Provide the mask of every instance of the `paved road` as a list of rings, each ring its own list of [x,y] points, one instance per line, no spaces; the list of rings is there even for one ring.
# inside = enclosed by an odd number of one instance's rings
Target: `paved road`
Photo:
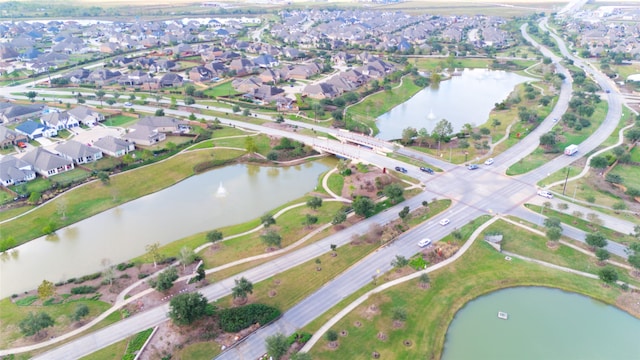
[[[264,337],[279,331],[287,333],[303,326],[348,295],[371,281],[373,275],[389,270],[391,261],[398,254],[409,257],[417,251],[416,241],[427,236],[436,242],[453,229],[463,225],[482,214],[495,213],[519,215],[532,222],[540,222],[537,214],[522,210],[520,205],[535,196],[535,183],[550,173],[563,168],[567,159],[574,161],[571,157],[561,158],[547,164],[543,171],[536,171],[531,175],[513,179],[504,175],[505,168],[537,145],[538,137],[528,136],[509,151],[497,156],[495,165],[474,171],[429,159],[431,163],[446,170],[443,174],[429,175],[412,166],[406,166],[411,174],[425,182],[428,190],[410,200],[323,240],[235,276],[244,276],[253,282],[264,280],[284,270],[313,259],[330,250],[329,244],[343,245],[349,242],[352,235],[366,233],[371,224],[384,224],[391,220],[396,219],[401,208],[408,205],[413,209],[419,206],[424,199],[430,201],[436,197],[454,199],[454,205],[446,212],[400,237],[394,244],[381,249],[353,266],[347,271],[285,313],[280,320],[252,335],[240,345],[222,354],[221,359],[255,359],[264,352]],[[166,320],[167,306],[162,306],[125,320],[46,353],[38,358],[61,359],[77,358]],[[386,167],[392,167],[398,162],[372,151],[343,144],[330,140],[314,139],[298,134],[224,119],[225,122],[275,135],[285,136],[309,143],[331,147],[334,152],[343,153]],[[226,279],[200,290],[210,301],[228,295],[233,285],[233,279]],[[562,86],[560,98],[552,114],[559,115],[569,98],[571,89],[569,76],[566,84]],[[444,217],[451,218],[451,224],[445,227],[438,225],[437,221]],[[567,227],[564,234],[578,238],[583,235]],[[542,131],[550,125],[549,117],[541,126]],[[187,112],[167,111],[181,116]],[[610,109],[617,107],[614,99]],[[615,254],[619,249],[612,248]],[[588,143],[583,151],[587,151]]]

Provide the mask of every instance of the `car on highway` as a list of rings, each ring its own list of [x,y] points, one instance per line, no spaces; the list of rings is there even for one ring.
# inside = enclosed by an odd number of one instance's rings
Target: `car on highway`
[[[467,167],[468,170],[475,170],[479,168],[480,167],[476,164],[469,164]]]
[[[494,163],[494,159],[492,158],[487,159],[484,163],[486,165],[492,165]]]
[[[134,105],[130,102],[125,102],[124,105],[127,106],[131,106]]]
[[[418,242],[418,246],[420,247],[424,247],[429,245],[433,242],[430,239],[426,238],[424,238]]]
[[[538,195],[546,198],[551,199],[553,198],[553,194],[548,191],[543,190],[539,190],[537,193]]]
[[[445,226],[449,224],[450,222],[450,220],[445,218],[446,219],[442,219],[439,223],[440,225]]]
[[[424,167],[420,167],[420,170],[427,173],[432,174],[434,174],[434,170],[430,168]]]
[[[407,169],[406,169],[402,167],[397,166],[396,165],[395,170],[402,173],[407,173]]]

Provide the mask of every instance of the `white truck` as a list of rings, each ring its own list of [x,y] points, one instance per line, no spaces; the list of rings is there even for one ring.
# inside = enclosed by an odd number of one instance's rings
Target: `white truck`
[[[573,144],[568,146],[567,146],[564,151],[564,154],[570,156],[571,156],[578,152],[578,145]]]

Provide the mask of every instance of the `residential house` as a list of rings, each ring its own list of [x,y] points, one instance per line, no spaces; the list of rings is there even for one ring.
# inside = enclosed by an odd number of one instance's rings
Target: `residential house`
[[[27,120],[20,124],[15,128],[16,131],[27,136],[31,140],[42,137],[52,137],[57,135],[57,130],[47,127],[43,124],[32,120]]]
[[[45,114],[41,116],[41,122],[46,126],[57,130],[70,129],[79,126],[79,121],[75,118],[69,116],[68,112],[64,111],[60,112],[56,111],[52,111]]]
[[[20,141],[25,143],[28,142],[27,136],[4,126],[0,125],[0,148],[7,148],[13,145],[17,145]]]
[[[177,68],[177,64],[173,61],[165,59],[159,59],[154,62],[154,63],[149,65],[149,71],[152,72],[168,72]]]
[[[74,119],[78,122],[83,124],[86,126],[96,126],[97,124],[105,119],[104,115],[96,111],[84,106],[77,106],[77,107],[68,111],[69,116]]]
[[[145,71],[139,70],[134,70],[122,76],[118,80],[118,84],[126,86],[139,86],[146,82],[152,81],[150,77]]]
[[[291,99],[287,97],[279,97],[276,101],[277,111],[280,112],[298,112],[299,108],[296,100]]]
[[[261,85],[261,86],[246,94],[245,96],[268,103],[276,101],[277,98],[281,97],[284,92],[283,89],[268,85]]]
[[[72,161],[76,164],[84,164],[96,161],[102,158],[103,154],[101,150],[97,148],[90,146],[84,144],[73,140],[70,140],[56,146],[55,151],[59,153],[64,158]]]
[[[321,83],[317,84],[306,85],[302,92],[302,96],[307,96],[311,98],[316,99],[334,98],[340,94],[339,90],[334,87],[333,85],[325,83]]]
[[[68,79],[71,83],[76,84],[84,83],[91,73],[88,69],[75,69],[77,70],[73,70],[63,76]]]
[[[183,82],[183,78],[181,76],[174,73],[166,73],[159,81],[159,86],[162,87],[177,87],[182,86]]]
[[[212,70],[209,69],[204,66],[196,66],[189,71],[188,76],[189,74],[189,79],[196,82],[202,82],[211,81],[215,76]]]
[[[118,78],[122,75],[119,71],[112,71],[108,69],[97,69],[90,74],[86,79],[87,82],[94,83],[97,85],[108,85],[116,82]]]
[[[64,172],[69,171],[74,169],[73,161],[68,160],[60,156],[50,152],[40,146],[35,149],[25,154],[21,159],[33,167],[33,170],[44,177],[49,177]]]
[[[214,81],[216,77],[221,78],[227,74],[229,70],[227,66],[224,63],[215,61],[205,65],[205,67],[211,71],[214,76]]]
[[[267,54],[264,54],[257,57],[252,60],[254,64],[262,68],[270,68],[275,67],[279,65],[279,63],[277,59],[271,55]]]
[[[136,124],[129,128],[128,127],[128,131],[123,137],[126,141],[130,142],[136,145],[150,146],[165,140],[166,138],[166,134],[157,130],[157,129],[153,127]]]
[[[351,63],[355,61],[356,60],[354,55],[342,51],[334,54],[331,58],[332,63],[333,63],[337,66],[345,66],[349,63]]]
[[[240,59],[235,59],[230,62],[229,68],[231,71],[235,71],[237,76],[244,76],[253,73],[256,66],[251,60],[242,58]]]
[[[126,154],[135,150],[135,147],[133,143],[124,140],[110,136],[106,136],[97,140],[93,143],[93,147],[100,149],[104,153],[111,156],[116,157],[120,157],[126,155]]]
[[[289,79],[288,70],[284,69],[271,69],[267,68],[258,76],[263,83],[267,83],[271,82],[275,84],[281,81],[285,81]]]
[[[140,119],[136,124],[137,125],[150,127],[154,128],[159,131],[165,133],[184,133],[189,131],[190,129],[188,122],[170,117],[166,116],[148,116]]]
[[[297,79],[306,79],[313,76],[321,73],[323,69],[322,65],[316,62],[310,62],[312,63],[301,64],[297,65],[290,69],[289,68],[288,74],[290,78]]]
[[[25,161],[17,158],[11,155],[0,157],[0,184],[5,187],[8,186],[15,185],[30,181],[35,179],[36,173],[31,165]]]
[[[262,82],[259,77],[254,76],[247,78],[234,79],[232,82],[232,87],[237,91],[243,93],[251,92],[261,86],[262,86]]]
[[[30,118],[39,118],[46,107],[44,104],[31,104],[25,105],[8,103],[4,103],[0,105],[0,120],[5,123],[11,123]]]

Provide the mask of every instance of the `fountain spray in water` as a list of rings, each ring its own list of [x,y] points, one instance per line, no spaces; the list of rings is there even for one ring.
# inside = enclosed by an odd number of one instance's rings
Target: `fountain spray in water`
[[[220,184],[216,194],[216,197],[226,197],[227,193],[227,191],[223,186],[221,182],[220,183]]]

